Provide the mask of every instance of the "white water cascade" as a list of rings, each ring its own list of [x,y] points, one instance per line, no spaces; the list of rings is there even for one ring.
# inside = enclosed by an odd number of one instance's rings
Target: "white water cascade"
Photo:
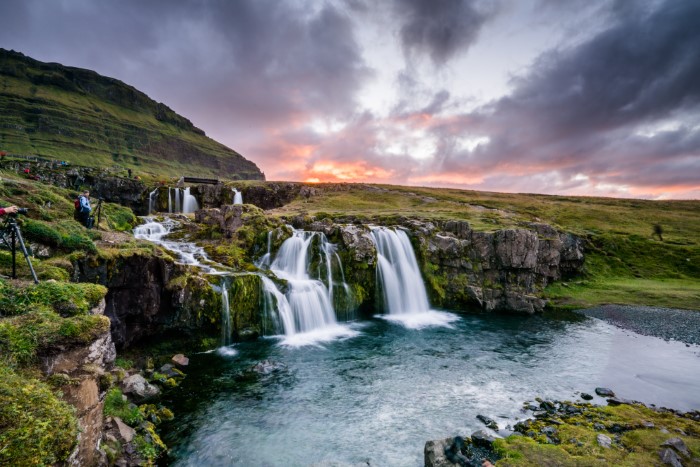
[[[199,207],[196,198],[190,194],[190,186],[184,189],[183,197],[182,210],[183,213],[192,213],[199,209]]]
[[[222,274],[223,271],[212,267],[211,264],[216,264],[209,259],[203,248],[198,246],[192,242],[168,240],[165,237],[173,231],[180,223],[167,217],[163,222],[156,222],[152,217],[144,217],[145,223],[136,227],[133,231],[135,238],[151,241],[159,245],[176,254],[179,260],[179,263],[202,268],[205,273],[212,274]]]
[[[458,318],[452,314],[431,310],[425,287],[412,246],[408,237],[404,231],[380,227],[376,227],[370,232],[377,248],[378,262],[378,277],[383,295],[384,307],[388,314],[381,316],[387,319],[400,322],[407,327],[416,328],[438,325],[447,325]]]
[[[150,215],[154,210],[156,197],[158,192],[158,187],[151,192],[149,194],[149,203],[148,210],[147,214]]]
[[[233,188],[234,197],[233,199],[233,203],[234,205],[239,204],[243,204],[242,193],[235,188]]]
[[[227,346],[232,343],[231,326],[231,322],[230,309],[228,289],[225,281],[221,285],[222,313],[221,323],[222,331],[222,336],[221,340],[222,346]]]
[[[334,245],[329,242],[323,233],[294,230],[293,236],[284,241],[269,269],[278,277],[287,281],[288,287],[286,294],[282,294],[272,280],[263,276],[263,285],[266,305],[276,310],[276,314],[284,329],[285,337],[285,344],[295,346],[314,344],[342,337],[350,337],[358,334],[346,326],[338,324],[333,305],[334,280],[333,275],[333,258],[336,258],[338,267],[342,270],[342,265],[339,258],[335,252]],[[313,259],[311,246],[316,238],[319,243],[318,251],[321,256],[318,269],[312,278],[310,269]],[[320,281],[323,273],[328,285]]]

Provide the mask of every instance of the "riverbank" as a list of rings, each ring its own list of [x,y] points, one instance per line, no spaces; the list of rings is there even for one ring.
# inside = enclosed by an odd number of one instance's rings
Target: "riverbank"
[[[604,305],[587,309],[577,310],[577,313],[587,316],[600,319],[621,328],[633,331],[639,334],[657,337],[667,340],[674,340],[690,344],[700,345],[700,311],[684,310],[656,307],[620,305]]]

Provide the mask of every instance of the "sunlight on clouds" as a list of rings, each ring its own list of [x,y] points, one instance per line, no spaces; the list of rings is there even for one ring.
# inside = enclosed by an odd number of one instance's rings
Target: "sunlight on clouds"
[[[374,181],[385,181],[393,176],[393,171],[387,170],[380,167],[369,166],[366,161],[348,162],[320,161],[314,163],[312,167],[306,171],[304,180],[311,183],[328,182],[339,182]]]
[[[346,128],[347,124],[338,120],[334,119],[327,119],[317,118],[310,122],[309,125],[310,129],[316,133],[323,136],[330,135],[341,131]]]
[[[464,151],[473,152],[478,146],[483,145],[488,145],[491,141],[490,137],[485,136],[466,138],[457,138],[457,151]]]

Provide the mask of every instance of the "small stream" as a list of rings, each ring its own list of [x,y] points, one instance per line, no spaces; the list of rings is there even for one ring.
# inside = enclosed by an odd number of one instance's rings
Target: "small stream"
[[[236,355],[230,358],[214,353],[193,355],[183,385],[169,393],[165,403],[176,411],[176,421],[164,426],[165,440],[172,449],[168,463],[183,466],[307,466],[327,462],[354,464],[368,461],[373,466],[423,466],[423,445],[428,440],[468,434],[484,427],[475,417],[480,413],[495,419],[501,428],[527,416],[521,411],[522,403],[537,397],[576,400],[579,390],[593,394],[596,386],[612,387],[620,397],[686,410],[700,408],[700,348],[626,332],[596,319],[580,318],[557,320],[540,317],[467,315],[446,326],[415,330],[382,318],[351,324],[360,335],[320,346],[295,348],[280,344],[280,340],[270,337],[254,343],[235,345]],[[284,364],[286,368],[268,375],[252,375],[245,370],[265,359]],[[605,403],[597,396],[593,402]]]

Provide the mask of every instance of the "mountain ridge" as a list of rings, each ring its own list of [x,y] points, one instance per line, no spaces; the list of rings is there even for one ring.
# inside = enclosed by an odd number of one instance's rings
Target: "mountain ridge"
[[[93,166],[120,166],[156,176],[176,176],[181,175],[218,176],[235,180],[264,180],[264,175],[256,165],[235,151],[208,137],[188,119],[176,113],[165,104],[155,101],[134,87],[114,78],[104,76],[92,70],[38,61],[21,53],[0,48],[0,105],[3,111],[0,115],[0,150],[55,159],[68,160],[72,163]]]

